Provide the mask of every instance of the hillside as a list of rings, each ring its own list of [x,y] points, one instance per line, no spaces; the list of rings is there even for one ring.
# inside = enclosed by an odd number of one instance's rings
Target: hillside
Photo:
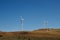
[[[25,31],[15,32],[0,32],[0,40],[60,40],[60,29],[37,29],[39,30],[35,30],[30,32]]]

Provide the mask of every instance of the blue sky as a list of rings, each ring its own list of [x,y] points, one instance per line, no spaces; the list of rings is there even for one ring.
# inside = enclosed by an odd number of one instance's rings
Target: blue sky
[[[46,27],[44,25],[44,21],[48,21],[48,27],[51,28],[60,28],[60,0],[0,0],[0,30],[3,31],[17,31],[21,30],[21,24],[20,21],[21,23],[20,18],[21,15],[24,19],[24,30],[33,30],[41,28],[42,28]]]

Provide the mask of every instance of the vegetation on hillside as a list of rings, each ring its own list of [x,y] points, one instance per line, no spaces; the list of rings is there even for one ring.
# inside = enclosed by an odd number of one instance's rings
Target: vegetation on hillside
[[[24,32],[26,31],[22,32],[0,32],[0,40],[60,40],[60,30],[49,30],[47,33],[45,29],[40,29],[42,30],[37,30],[30,32]]]

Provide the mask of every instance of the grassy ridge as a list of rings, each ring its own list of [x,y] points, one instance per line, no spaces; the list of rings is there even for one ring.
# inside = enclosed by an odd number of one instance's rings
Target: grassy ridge
[[[0,40],[60,40],[60,30],[49,30],[48,32],[44,29],[40,30],[37,30],[29,32],[24,32],[26,31],[22,32],[0,32]]]

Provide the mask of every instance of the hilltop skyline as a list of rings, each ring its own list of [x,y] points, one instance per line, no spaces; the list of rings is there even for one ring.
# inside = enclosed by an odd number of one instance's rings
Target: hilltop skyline
[[[45,27],[44,24],[45,21],[48,21],[48,27],[51,28],[60,28],[60,0],[0,0],[0,30],[3,31],[17,31],[21,30],[21,21],[19,20],[21,20],[20,16],[22,16],[24,20],[24,30],[33,30],[41,28],[44,28]]]

